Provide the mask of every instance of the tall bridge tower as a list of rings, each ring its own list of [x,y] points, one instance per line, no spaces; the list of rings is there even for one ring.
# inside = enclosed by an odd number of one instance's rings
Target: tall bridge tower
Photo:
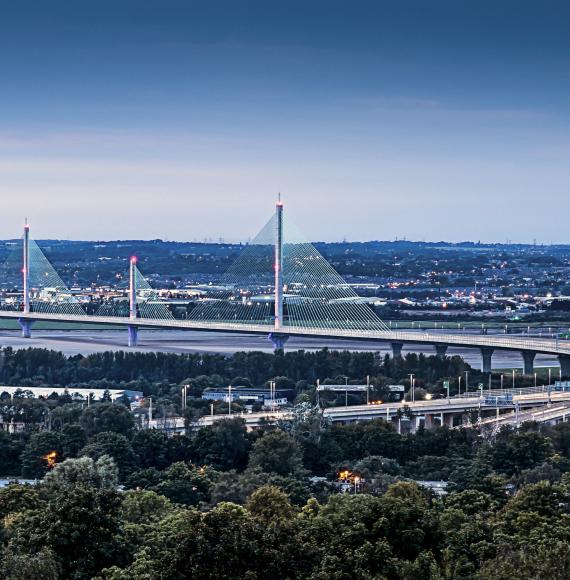
[[[136,256],[131,256],[129,264],[129,319],[134,322],[137,318],[137,306],[136,299],[137,295],[136,278],[136,268],[137,260]],[[128,329],[128,347],[136,347],[138,343],[138,327],[133,324],[129,324]]]
[[[275,257],[274,268],[275,273],[274,290],[274,300],[275,304],[274,315],[274,330],[270,333],[269,337],[274,346],[275,350],[282,350],[289,336],[282,333],[283,325],[283,260],[283,246],[284,242],[283,231],[283,210],[284,208],[280,193],[276,205],[275,224],[275,242],[274,253]]]
[[[30,315],[30,290],[29,286],[30,274],[30,254],[29,250],[30,234],[30,226],[26,217],[24,226],[23,247],[23,265],[22,269],[23,283],[23,314]],[[22,338],[31,338],[31,329],[33,321],[29,319],[20,318],[19,322],[22,332]]]

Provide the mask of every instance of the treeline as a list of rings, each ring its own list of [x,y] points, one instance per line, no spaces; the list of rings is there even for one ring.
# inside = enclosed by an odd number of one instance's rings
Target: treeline
[[[159,431],[137,431],[120,405],[101,404],[90,407],[77,421],[58,430],[31,434],[20,451],[20,465],[25,475],[44,478],[38,486],[10,485],[0,491],[0,576],[9,580],[87,578],[109,580],[202,578],[303,579],[353,578],[502,579],[567,578],[570,562],[567,549],[570,533],[570,424],[544,427],[526,423],[520,431],[505,429],[489,440],[474,430],[439,429],[401,435],[381,421],[346,426],[325,424],[312,407],[300,408],[293,422],[261,432],[247,432],[240,419],[224,420],[193,435],[169,438]],[[447,482],[447,495],[441,498],[410,480],[441,478]],[[335,482],[342,471],[350,473],[350,485],[344,494]],[[16,435],[1,434],[0,447],[5,450],[18,439]]]
[[[423,384],[432,384],[443,378],[457,376],[470,368],[459,356],[442,359],[432,356],[409,354],[404,358],[381,357],[377,352],[360,352],[321,350],[314,352],[298,351],[270,353],[258,352],[239,352],[229,356],[197,353],[184,354],[127,352],[108,352],[89,355],[66,356],[60,352],[35,348],[15,350],[9,347],[0,350],[0,380],[2,384],[26,387],[41,386],[108,388],[126,387],[143,391],[145,395],[160,394],[161,389],[203,377],[208,385],[225,386],[235,378],[245,378],[252,386],[261,386],[274,377],[284,377],[294,385],[300,382],[304,385],[313,385],[317,379],[322,381],[342,376],[361,382],[368,376],[376,378],[379,383],[405,379],[411,372]]]

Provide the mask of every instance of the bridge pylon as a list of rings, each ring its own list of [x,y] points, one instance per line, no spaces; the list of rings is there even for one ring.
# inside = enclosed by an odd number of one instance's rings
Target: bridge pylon
[[[283,280],[283,246],[284,242],[283,233],[283,203],[279,195],[276,205],[276,213],[275,240],[274,257],[275,255],[274,270],[275,279],[274,298],[275,305],[274,312],[274,332],[269,333],[269,338],[272,342],[275,350],[283,350],[285,344],[289,337],[282,333],[283,323],[283,289],[284,285]]]
[[[136,256],[131,256],[129,263],[129,318],[132,322],[137,319],[137,306],[136,299],[137,295],[136,278],[136,266],[137,260]],[[138,326],[134,324],[128,326],[128,347],[136,347],[138,344]]]
[[[30,274],[29,252],[30,228],[27,218],[26,218],[24,226],[23,247],[23,265],[22,269],[23,283],[23,314],[28,315],[30,314],[30,290],[29,286]],[[19,322],[22,332],[22,338],[31,338],[31,329],[33,321],[27,318],[20,318],[18,322]]]

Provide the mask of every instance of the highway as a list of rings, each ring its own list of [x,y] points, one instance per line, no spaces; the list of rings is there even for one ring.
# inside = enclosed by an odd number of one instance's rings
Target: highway
[[[497,417],[492,417],[484,419],[478,424],[481,426],[490,426],[498,428],[508,425],[517,426],[527,421],[531,421],[543,423],[565,421],[570,415],[570,402],[561,402],[551,405],[544,405],[540,407],[535,407],[529,410],[522,412],[513,411],[508,413],[502,414]]]
[[[516,335],[475,335],[464,333],[413,331],[387,331],[317,327],[303,327],[285,326],[277,333],[285,337],[317,338],[315,339],[362,341],[372,343],[399,343],[411,345],[456,346],[454,347],[496,349],[552,355],[570,356],[570,341],[546,338],[535,338]],[[269,333],[276,332],[270,324],[253,324],[170,319],[161,320],[121,317],[89,316],[78,316],[35,312],[27,314],[11,311],[0,311],[0,318],[13,320],[61,322],[80,322],[84,324],[107,325],[126,328],[173,329],[267,336]]]
[[[546,391],[514,395],[512,404],[499,404],[491,399],[470,397],[453,397],[449,399],[438,399],[427,401],[356,405],[344,407],[331,407],[324,410],[322,415],[333,423],[338,422],[342,423],[380,419],[392,421],[398,417],[406,407],[411,411],[414,418],[430,416],[439,418],[443,416],[449,418],[474,410],[482,412],[500,410],[519,408],[519,423],[528,420],[550,420],[560,415],[561,409],[566,409],[570,415],[570,391],[549,393]],[[252,413],[241,413],[209,415],[200,418],[194,422],[192,428],[197,429],[212,425],[216,422],[230,417],[243,419],[249,428],[254,428],[281,420],[288,420],[293,417],[287,409]],[[180,417],[169,419],[166,425],[159,420],[154,420],[150,426],[157,428],[166,428],[173,431],[184,430],[184,420]],[[483,424],[496,422],[496,417],[485,419]],[[508,412],[505,417],[515,417],[514,413]],[[507,425],[511,419],[505,419]],[[550,408],[552,413],[547,413]]]

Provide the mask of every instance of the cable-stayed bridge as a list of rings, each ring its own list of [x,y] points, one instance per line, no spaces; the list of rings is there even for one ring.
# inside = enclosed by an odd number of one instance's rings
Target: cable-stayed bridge
[[[21,241],[5,264],[3,272],[7,279],[10,270],[20,272],[18,276],[20,283],[18,297],[3,301],[0,310],[0,318],[18,320],[25,338],[31,338],[33,324],[37,321],[70,322],[125,327],[128,332],[128,347],[137,346],[139,329],[179,329],[268,336],[277,350],[283,348],[291,336],[390,343],[395,356],[400,356],[404,344],[432,345],[438,355],[445,356],[448,346],[479,349],[482,356],[482,371],[491,372],[492,353],[498,349],[519,351],[523,357],[525,375],[532,373],[535,355],[539,353],[558,356],[563,376],[570,376],[570,343],[564,340],[445,332],[393,331],[382,321],[368,301],[358,296],[310,242],[285,218],[283,205],[279,200],[274,215],[228,270],[219,283],[198,298],[183,319],[177,318],[140,272],[136,257],[130,257],[128,283],[98,300],[87,302],[68,288],[35,241],[30,238],[30,226],[26,223]]]

